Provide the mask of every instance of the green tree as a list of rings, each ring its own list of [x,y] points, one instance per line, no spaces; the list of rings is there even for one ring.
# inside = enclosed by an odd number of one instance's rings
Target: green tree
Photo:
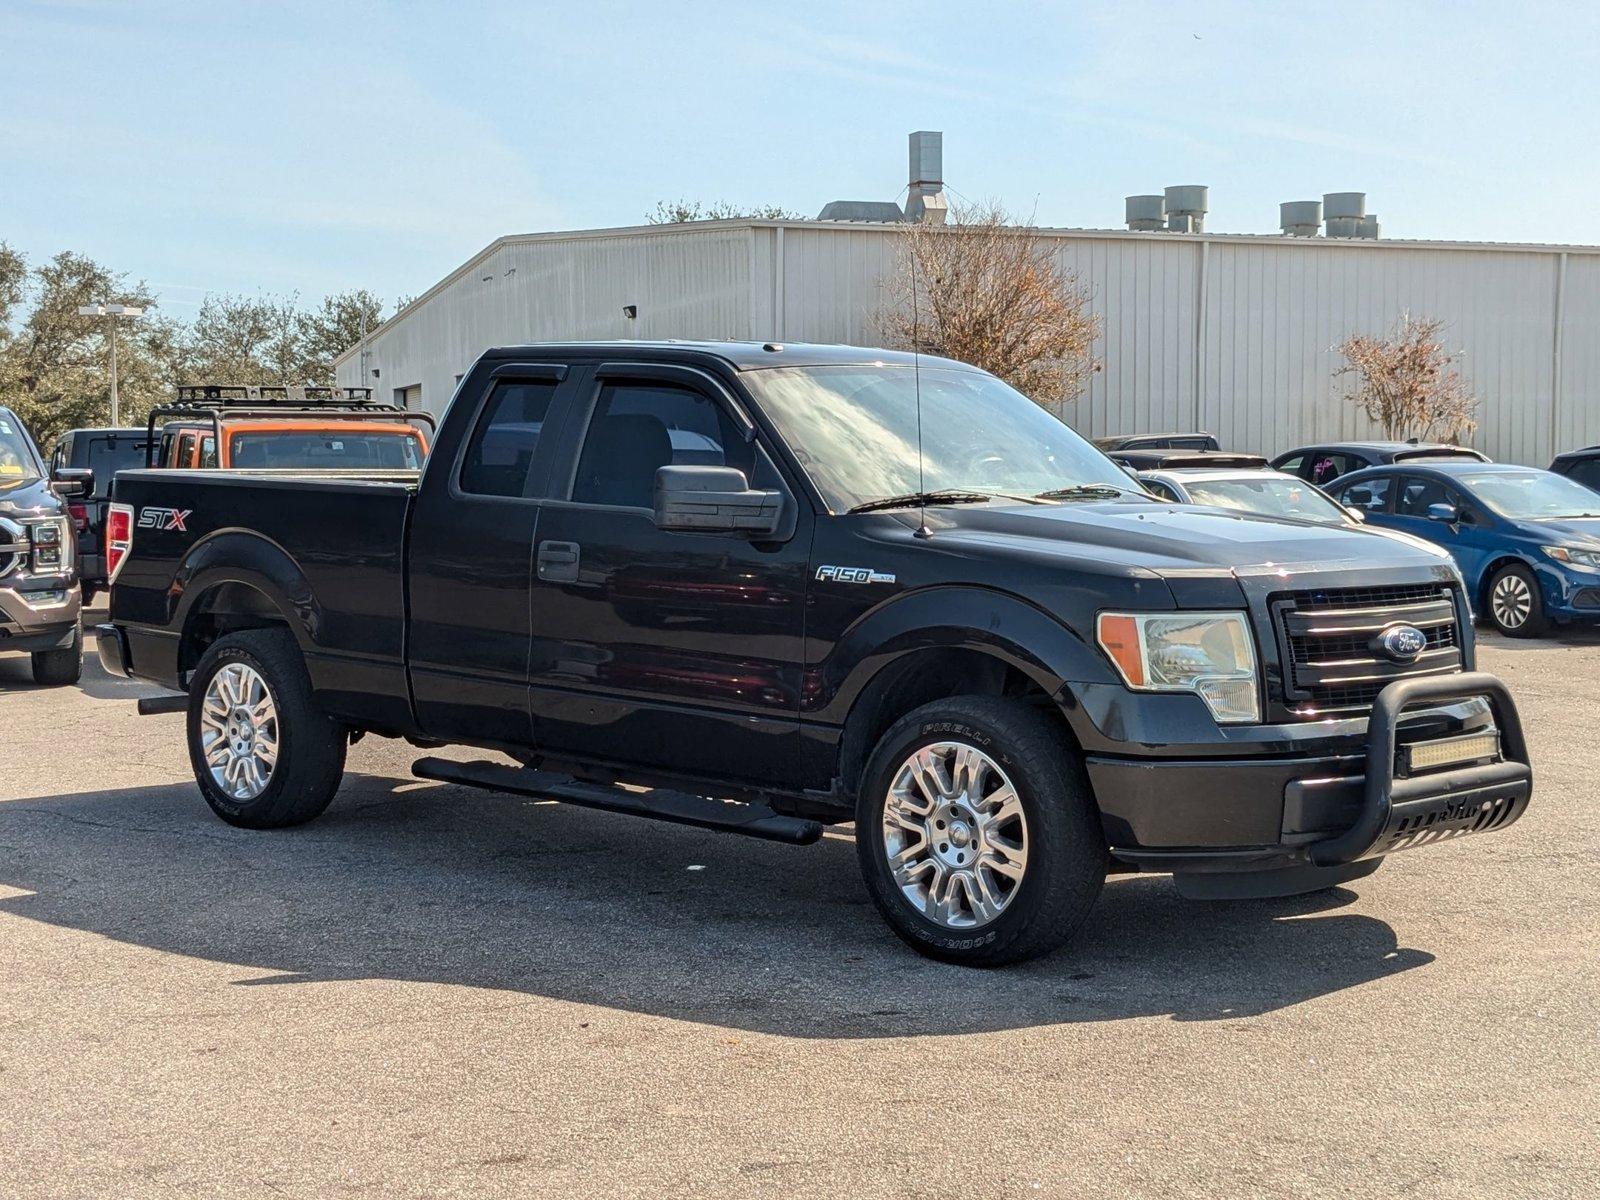
[[[366,289],[352,289],[324,297],[319,306],[300,315],[300,328],[305,382],[334,382],[334,360],[343,352],[358,343],[364,333],[370,335],[383,321],[384,301]]]
[[[14,251],[0,257],[0,317],[7,333],[0,343],[0,391],[42,444],[49,444],[62,430],[108,422],[111,416],[107,319],[79,316],[79,306],[100,302],[136,305],[145,308],[143,317],[118,321],[119,396],[123,423],[138,424],[153,404],[171,395],[181,327],[157,312],[156,298],[144,282],[135,283],[82,255],[64,251],[32,271],[18,274]],[[30,285],[34,295],[32,306],[22,315],[21,302]]]

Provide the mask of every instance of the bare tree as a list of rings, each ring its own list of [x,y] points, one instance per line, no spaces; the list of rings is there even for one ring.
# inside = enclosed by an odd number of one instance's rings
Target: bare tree
[[[908,223],[900,235],[899,265],[888,285],[888,300],[877,316],[880,329],[897,346],[961,360],[990,371],[1059,417],[1085,391],[1091,376],[1101,368],[1093,352],[1101,331],[1100,318],[1090,310],[1090,290],[1057,262],[1053,250],[1032,224],[1016,224],[998,204],[952,207],[948,225]]]
[[[669,224],[713,220],[750,219],[775,220],[801,220],[800,214],[774,205],[741,206],[725,201],[716,201],[708,204],[680,199],[674,202],[660,201],[646,217],[648,224]]]
[[[1453,365],[1460,356],[1449,353],[1440,337],[1443,321],[1430,318],[1416,318],[1407,312],[1388,336],[1351,335],[1336,348],[1348,361],[1334,372],[1336,376],[1354,376],[1355,384],[1347,398],[1362,407],[1367,416],[1381,425],[1387,437],[1455,441],[1468,436],[1477,426],[1474,414],[1478,403]]]

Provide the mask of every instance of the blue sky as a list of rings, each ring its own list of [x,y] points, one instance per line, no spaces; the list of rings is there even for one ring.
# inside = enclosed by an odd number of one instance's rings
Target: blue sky
[[[943,129],[947,181],[960,197],[997,200],[1048,225],[1118,226],[1124,195],[1192,181],[1211,185],[1210,230],[1273,232],[1279,201],[1364,189],[1388,236],[1547,242],[1600,241],[1600,6],[1589,4],[1068,4],[894,3],[578,4],[192,3],[0,0],[0,237],[36,259],[69,247],[153,283],[169,313],[187,317],[207,290],[306,294],[366,285],[389,297],[418,293],[500,233],[635,224],[662,198],[774,203],[811,215],[832,198],[894,198],[905,184],[907,131]]]

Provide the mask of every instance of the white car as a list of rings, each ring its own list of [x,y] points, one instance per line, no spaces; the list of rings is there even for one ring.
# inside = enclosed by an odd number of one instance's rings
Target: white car
[[[1338,504],[1319,488],[1293,475],[1266,468],[1227,468],[1175,467],[1138,472],[1138,478],[1148,491],[1165,500],[1236,510],[1262,516],[1329,524],[1360,525],[1361,515]]]

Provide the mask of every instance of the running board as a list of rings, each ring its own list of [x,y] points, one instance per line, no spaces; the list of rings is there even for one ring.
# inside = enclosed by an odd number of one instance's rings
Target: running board
[[[161,695],[153,697],[144,697],[137,700],[137,714],[143,716],[169,714],[187,712],[190,697],[186,694]]]
[[[428,780],[552,800],[602,810],[797,845],[815,844],[824,830],[820,822],[779,814],[767,806],[727,802],[667,789],[634,792],[619,787],[584,783],[565,775],[483,761],[467,763],[426,756],[412,764],[413,775]]]

